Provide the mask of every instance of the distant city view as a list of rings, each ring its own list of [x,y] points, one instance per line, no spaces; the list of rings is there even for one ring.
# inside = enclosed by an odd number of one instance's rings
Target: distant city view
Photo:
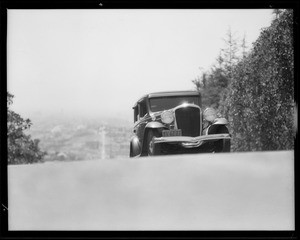
[[[129,157],[129,143],[131,135],[131,123],[125,120],[104,118],[67,117],[63,116],[57,117],[33,116],[33,126],[26,132],[32,136],[32,137],[40,140],[40,146],[41,150],[46,151],[47,155],[44,157],[44,161],[67,161],[80,160],[103,159],[113,159],[123,157]]]

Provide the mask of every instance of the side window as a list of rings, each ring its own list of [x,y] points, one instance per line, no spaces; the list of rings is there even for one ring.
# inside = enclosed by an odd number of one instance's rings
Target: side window
[[[139,116],[140,118],[144,117],[147,113],[146,101],[144,100],[138,104],[139,110]]]
[[[134,121],[135,123],[138,119],[138,106],[137,105],[133,108],[134,112]]]

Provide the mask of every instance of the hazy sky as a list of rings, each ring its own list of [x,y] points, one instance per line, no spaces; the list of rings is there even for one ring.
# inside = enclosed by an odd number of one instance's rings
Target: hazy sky
[[[249,47],[257,39],[262,28],[270,26],[272,18],[272,10],[8,10],[8,90],[15,95],[13,109],[25,117],[30,117],[31,112],[38,111],[45,113],[76,113],[94,115],[107,112],[111,115],[132,119],[132,107],[135,101],[143,95],[150,92],[176,90],[189,90],[195,88],[191,81],[201,73],[199,66],[207,70],[213,64],[220,50],[225,45],[223,40],[229,28],[241,39],[245,33]]]

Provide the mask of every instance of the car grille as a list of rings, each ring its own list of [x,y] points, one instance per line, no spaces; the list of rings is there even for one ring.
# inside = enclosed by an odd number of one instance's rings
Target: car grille
[[[177,126],[177,128],[182,130],[182,136],[190,136],[195,137],[200,135],[200,109],[196,107],[183,107],[175,110],[175,115]]]

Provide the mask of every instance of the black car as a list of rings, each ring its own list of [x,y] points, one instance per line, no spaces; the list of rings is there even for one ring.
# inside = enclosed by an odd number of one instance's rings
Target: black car
[[[209,108],[202,110],[200,93],[196,91],[174,91],[170,92],[165,92],[151,93],[144,96],[137,101],[133,108],[134,112],[134,122],[133,135],[130,142],[130,157],[185,153],[218,152],[230,152],[230,135],[227,127],[228,121],[224,118],[217,118],[215,109]]]

